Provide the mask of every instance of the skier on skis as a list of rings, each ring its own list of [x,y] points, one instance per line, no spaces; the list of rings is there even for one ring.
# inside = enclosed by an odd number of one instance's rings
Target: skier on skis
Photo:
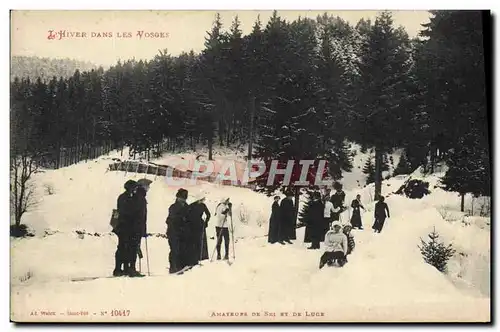
[[[353,200],[351,204],[351,208],[353,209],[351,220],[350,222],[353,228],[358,228],[361,230],[363,229],[361,215],[360,210],[361,208],[366,211],[364,207],[361,203],[361,197],[358,193],[355,200]]]
[[[346,260],[345,258],[347,253],[348,247],[348,240],[345,234],[341,232],[342,225],[338,222],[334,222],[332,225],[333,229],[329,230],[325,236],[325,251],[320,259],[320,263],[319,267],[320,269],[326,264],[332,265],[336,261],[339,266],[341,267],[345,264]]]
[[[175,203],[169,207],[169,214],[166,221],[167,225],[167,236],[170,248],[169,259],[170,266],[169,271],[171,273],[176,273],[183,269],[186,265],[185,258],[182,251],[185,238],[186,219],[188,210],[188,206],[186,202],[188,195],[188,191],[182,188],[177,191]]]
[[[224,198],[218,205],[215,213],[217,217],[216,222],[216,234],[217,240],[216,244],[217,254],[217,260],[221,260],[221,249],[222,239],[224,239],[225,251],[224,260],[229,260],[229,228],[228,230],[230,220],[229,219],[232,215],[232,204],[229,198]]]
[[[380,233],[384,225],[385,219],[390,217],[389,209],[387,203],[385,203],[385,198],[382,196],[380,196],[379,200],[375,205],[374,217],[375,219],[372,229],[376,232]]]
[[[205,193],[198,193],[195,197],[195,201],[189,205],[188,217],[190,233],[188,235],[190,239],[188,243],[189,247],[189,255],[188,264],[192,266],[196,265],[200,261],[208,259],[208,253],[206,233],[206,228],[210,219],[211,215],[205,203]],[[205,220],[203,220],[203,214],[205,214]]]
[[[113,231],[118,237],[118,244],[115,256],[115,267],[113,271],[113,276],[121,276],[123,275],[136,276],[137,272],[133,269],[131,265],[137,253],[137,242],[135,239],[135,235],[139,218],[139,210],[135,193],[138,184],[132,180],[128,180],[124,185],[125,192],[119,195],[117,201],[118,223]]]
[[[269,222],[268,241],[270,244],[278,242],[285,244],[281,240],[280,232],[282,232],[281,222],[280,217],[280,204],[279,206],[280,197],[275,195],[272,207],[272,211]]]

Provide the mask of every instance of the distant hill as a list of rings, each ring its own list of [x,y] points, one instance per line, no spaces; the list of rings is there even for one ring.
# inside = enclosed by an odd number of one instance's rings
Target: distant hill
[[[60,59],[42,58],[34,56],[11,56],[11,69],[10,78],[12,82],[15,77],[28,77],[33,80],[37,79],[39,76],[43,80],[50,80],[53,76],[66,78],[72,76],[76,70],[85,71],[98,68],[98,66],[92,63],[74,60],[68,58],[64,59]]]

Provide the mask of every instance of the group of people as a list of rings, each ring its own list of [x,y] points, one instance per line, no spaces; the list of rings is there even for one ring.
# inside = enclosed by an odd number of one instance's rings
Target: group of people
[[[206,229],[211,218],[211,214],[205,203],[206,196],[200,192],[191,204],[187,204],[188,191],[182,188],[177,191],[175,202],[169,208],[168,216],[166,220],[167,228],[167,236],[170,248],[169,259],[170,264],[169,273],[177,273],[186,267],[193,266],[209,258],[207,240]],[[118,243],[115,255],[115,267],[113,271],[113,276],[127,276],[134,277],[145,276],[136,270],[137,257],[142,258],[142,253],[140,247],[142,238],[148,236],[147,229],[147,202],[146,197],[151,181],[146,179],[142,179],[137,181],[129,180],[124,184],[125,191],[118,196],[117,207],[114,211],[110,224],[118,238]],[[227,217],[231,216],[231,203],[228,198],[224,198],[216,208],[215,226],[217,239],[216,247],[217,251],[217,259],[221,260],[221,247],[223,239],[225,247],[224,259],[228,259],[229,251],[229,221]]]
[[[377,233],[381,232],[385,222],[385,219],[390,217],[389,209],[384,197],[380,195],[379,199],[375,205],[374,214],[374,222],[371,228]],[[361,203],[361,197],[358,193],[355,200],[352,201],[351,206],[352,210],[352,214],[350,222],[353,228],[363,229],[360,209],[366,210]]]
[[[345,200],[345,193],[342,189],[342,185],[338,183],[334,185],[335,192],[333,195],[329,189],[323,197],[320,192],[313,192],[311,196],[311,200],[307,214],[303,220],[307,220],[304,239],[304,243],[311,243],[311,247],[307,248],[313,250],[320,249],[320,242],[325,241],[325,236],[328,230],[332,228],[332,223],[340,220],[341,213],[345,210],[344,202]]]
[[[292,244],[291,240],[296,240],[296,225],[295,206],[293,200],[293,194],[290,190],[285,193],[286,197],[280,202],[280,197],[275,195],[269,224],[268,241],[270,243],[279,243],[283,244],[287,243]]]
[[[205,203],[206,198],[203,193],[198,194],[190,205],[187,203],[188,193],[186,189],[180,188],[176,194],[176,200],[169,208],[168,216],[166,221],[167,227],[167,236],[170,248],[169,259],[170,266],[169,273],[177,273],[187,267],[193,266],[204,260],[209,259],[206,230],[211,219],[211,215]],[[223,240],[225,249],[224,254],[224,260],[229,259],[229,234],[230,220],[228,217],[232,217],[232,204],[229,198],[225,198],[220,201],[216,208],[215,215],[215,220],[217,260],[221,260],[221,246]]]
[[[353,213],[349,224],[343,226],[343,231],[341,232],[342,225],[337,221],[333,221],[329,231],[325,234],[324,239],[325,251],[321,257],[319,268],[321,269],[325,264],[332,265],[336,262],[341,268],[347,261],[347,256],[354,250],[355,244],[354,236],[350,233],[353,228],[363,229],[361,219],[360,208],[364,209],[361,203],[359,193],[351,204],[353,211]],[[386,218],[390,217],[388,205],[385,203],[385,199],[382,195],[375,205],[374,222],[372,228],[376,233],[380,233],[383,227]]]
[[[353,250],[355,246],[354,236],[350,233],[352,229],[363,229],[361,214],[361,209],[366,210],[361,202],[361,197],[359,193],[351,203],[352,213],[349,224],[342,226],[341,214],[347,209],[344,205],[345,193],[341,184],[337,182],[334,186],[335,191],[332,195],[328,189],[323,197],[318,190],[311,194],[311,199],[304,220],[306,220],[304,242],[312,245],[307,248],[313,250],[320,249],[320,243],[324,241],[325,252],[320,259],[320,269],[326,264],[330,265],[335,262],[342,267],[347,261],[347,257]],[[295,210],[291,192],[286,192],[286,198],[279,203],[280,197],[276,196],[273,203],[269,224],[268,243],[274,243],[278,242],[284,244],[295,238]],[[384,225],[385,219],[389,217],[389,209],[382,195],[375,205],[373,231],[380,233]]]
[[[307,219],[304,242],[311,243],[310,249],[320,249],[320,242],[324,242],[325,251],[320,260],[320,269],[326,264],[330,265],[335,262],[342,267],[347,261],[347,256],[354,250],[355,242],[351,232],[353,228],[363,229],[360,209],[364,209],[359,195],[351,202],[352,214],[349,225],[341,226],[341,213],[347,209],[344,205],[345,195],[341,184],[336,182],[334,195],[330,195],[329,191],[323,196],[318,192],[313,192],[306,218]],[[176,201],[170,206],[166,221],[168,242],[170,247],[169,260],[169,273],[180,273],[184,268],[193,266],[204,260],[209,259],[206,230],[212,215],[205,204],[206,196],[200,192],[191,204],[187,204],[188,190],[180,188],[176,194]],[[113,276],[128,276],[132,277],[143,276],[136,268],[137,256],[142,257],[140,246],[142,237],[147,237],[147,202],[146,197],[151,181],[146,179],[136,181],[128,180],[124,185],[125,191],[119,195],[111,222],[114,232],[118,238],[118,245],[115,254],[115,266]],[[274,199],[269,225],[268,242],[286,244],[296,239],[296,214],[292,191],[287,191],[282,201],[278,195]],[[217,260],[229,260],[229,229],[232,224],[232,204],[229,198],[223,198],[217,206],[215,212],[215,223]],[[375,205],[373,231],[380,233],[389,214],[389,209],[382,196]],[[224,240],[224,256],[222,259],[221,248]]]

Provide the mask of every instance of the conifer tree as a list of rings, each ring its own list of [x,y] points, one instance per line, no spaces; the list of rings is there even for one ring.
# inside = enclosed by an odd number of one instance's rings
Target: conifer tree
[[[367,175],[366,184],[369,184],[375,182],[375,170],[371,157],[369,157],[366,162],[363,168],[363,173]]]
[[[395,169],[393,175],[395,176],[405,174],[409,174],[413,171],[412,170],[408,161],[405,153],[402,153],[399,160],[398,164]]]
[[[456,251],[451,244],[446,245],[438,240],[439,236],[435,229],[428,235],[429,239],[427,242],[421,239],[421,246],[418,246],[425,261],[427,263],[433,266],[441,272],[445,272],[447,263],[449,259],[453,256]]]
[[[403,107],[404,101],[408,96],[407,87],[407,78],[410,66],[409,56],[410,42],[407,33],[401,28],[394,28],[393,20],[390,12],[384,12],[376,18],[375,22],[370,28],[365,42],[362,46],[359,66],[360,70],[360,75],[357,81],[358,104],[352,118],[353,132],[358,134],[358,139],[361,143],[375,147],[375,200],[381,195],[382,168],[383,164],[382,159],[384,154],[391,148],[400,145],[406,129],[401,124],[406,114]]]

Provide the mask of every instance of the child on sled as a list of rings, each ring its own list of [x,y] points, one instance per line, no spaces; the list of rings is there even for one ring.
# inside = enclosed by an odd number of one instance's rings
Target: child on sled
[[[324,243],[325,247],[325,251],[320,259],[320,263],[319,268],[321,269],[327,263],[330,267],[336,261],[340,268],[345,264],[346,260],[346,256],[348,248],[348,239],[346,235],[341,231],[342,225],[338,222],[333,222],[331,228],[325,235],[325,239]]]

